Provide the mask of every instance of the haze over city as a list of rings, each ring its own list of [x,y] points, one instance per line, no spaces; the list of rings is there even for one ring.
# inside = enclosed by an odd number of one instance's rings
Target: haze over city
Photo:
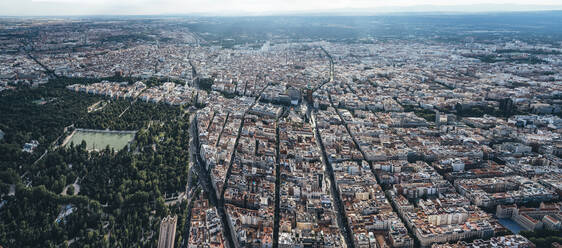
[[[102,0],[3,0],[0,4],[0,15],[9,16],[18,16],[103,15],[171,15],[183,14],[226,15],[248,15],[313,14],[323,13],[338,14],[365,14],[405,12],[494,12],[517,11],[562,10],[562,4],[555,0],[540,0],[531,2],[524,0],[505,0],[499,1],[477,0],[447,1],[442,0],[420,1],[406,0],[392,1],[370,0],[309,0],[305,1],[291,0],[267,0],[263,1],[249,0],[232,1],[228,0],[127,0],[120,1]]]

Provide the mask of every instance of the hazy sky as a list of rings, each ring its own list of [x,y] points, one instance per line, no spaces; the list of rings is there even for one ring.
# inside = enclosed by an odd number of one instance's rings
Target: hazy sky
[[[217,15],[248,14],[264,14],[290,12],[316,12],[353,9],[357,10],[377,12],[422,11],[509,11],[562,9],[562,2],[558,0],[499,0],[493,1],[485,0],[344,0],[0,0],[0,15],[6,16],[53,15],[114,15],[118,14],[131,15],[209,13]]]

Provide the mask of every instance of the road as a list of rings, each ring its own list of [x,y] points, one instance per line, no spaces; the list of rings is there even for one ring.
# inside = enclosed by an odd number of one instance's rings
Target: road
[[[330,78],[329,82],[333,82],[334,80],[334,63],[333,58],[323,46],[320,46],[320,47],[322,50],[328,57],[330,61]]]
[[[221,222],[223,226],[223,233],[228,247],[233,248],[239,247],[235,232],[231,229],[224,205],[224,190],[225,190],[231,173],[233,161],[234,162],[236,150],[244,123],[245,116],[259,101],[261,95],[269,85],[269,84],[262,89],[252,105],[244,112],[239,128],[231,156],[230,162],[223,188],[220,192],[216,191],[212,185],[211,177],[206,164],[200,154],[199,131],[197,121],[197,114],[195,114],[190,122],[191,123],[190,132],[191,137],[190,150],[191,157],[194,162],[195,168],[197,172],[200,184],[206,193],[209,200],[212,205],[216,206],[218,214],[221,218]],[[221,194],[217,197],[218,192]]]
[[[330,83],[334,81],[335,71],[333,59],[331,55],[321,46],[322,51],[328,56],[330,64],[329,79],[330,80],[326,80],[321,84],[319,85],[311,91],[315,92],[323,86],[328,83]]]
[[[364,160],[368,162],[370,167],[371,173],[374,175],[378,182],[382,182],[375,170],[373,166],[372,161],[368,161],[364,152],[359,145],[355,137],[351,132],[348,126],[343,117],[337,108],[335,108],[333,103],[331,96],[329,94],[329,98],[331,106],[334,107],[341,121],[345,127],[348,133],[352,138],[353,141],[358,148],[362,155]],[[399,212],[387,191],[385,194],[387,201],[392,203],[391,205],[395,213]],[[415,237],[413,230],[407,225],[405,225],[411,237]],[[348,84],[346,84],[347,88],[357,96],[357,92],[352,89]],[[380,118],[379,118],[375,112],[371,110],[375,116],[377,122],[381,122]],[[402,223],[406,223],[406,222],[402,215],[398,214],[399,218],[401,219]],[[389,159],[398,159],[392,157]],[[360,99],[362,98],[357,97]],[[363,100],[360,101],[363,102]]]
[[[355,145],[362,155],[363,159],[363,160],[368,161],[364,151],[362,149],[352,132],[350,130],[347,123],[341,114],[339,110],[336,106],[334,106],[332,98],[330,94],[328,94],[330,105],[335,109],[342,124],[345,128],[347,132],[350,136]]]
[[[224,205],[224,193],[228,185],[228,181],[231,175],[231,173],[236,153],[236,152],[241,135],[244,123],[245,117],[250,110],[258,103],[261,98],[262,94],[269,85],[269,84],[265,86],[264,86],[258,95],[255,99],[252,105],[246,109],[242,116],[241,121],[235,141],[228,168],[223,187],[220,193],[220,200]]]
[[[190,130],[191,132],[191,137],[190,152],[192,160],[193,161],[197,172],[200,184],[206,194],[211,204],[217,208],[217,212],[221,219],[221,223],[223,227],[223,235],[226,241],[227,247],[232,248],[239,247],[239,245],[235,245],[235,241],[233,237],[234,232],[231,230],[227,216],[224,208],[224,204],[219,204],[219,200],[217,196],[217,193],[212,186],[212,181],[205,162],[201,157],[199,149],[200,145],[198,131],[197,116],[195,115],[190,122],[191,124]]]
[[[276,134],[276,139],[275,174],[276,179],[275,180],[275,199],[274,218],[273,241],[273,248],[278,248],[279,237],[280,205],[280,187],[281,181],[280,183],[281,178],[280,163],[280,151],[279,118],[283,118],[285,111],[285,107],[281,117],[277,117],[275,122]]]
[[[332,166],[325,149],[319,130],[316,124],[316,117],[314,112],[312,111],[310,120],[312,121],[315,136],[317,143],[321,150],[322,155],[321,159],[325,166],[326,171],[328,175],[330,181],[331,189],[337,213],[337,222],[344,237],[346,244],[348,248],[354,248],[353,235],[351,231],[343,203],[340,197],[335,178]]]
[[[28,57],[34,61],[45,70],[47,74],[51,75],[56,78],[60,77],[54,72],[54,71],[50,69],[46,66],[43,64],[33,56],[32,57],[31,53],[27,53]]]
[[[364,160],[368,161],[370,164],[375,160],[367,160],[365,153],[359,145],[355,137],[350,131],[350,130],[344,120],[338,109],[334,107],[331,96],[329,96],[331,106],[335,108],[338,114],[340,119],[344,124],[349,134],[352,138],[354,142],[355,143],[362,154]],[[368,103],[361,99],[357,94],[357,92],[350,87],[349,84],[346,84],[347,89],[351,92],[355,94],[355,95],[363,104],[367,105]],[[370,109],[371,113],[373,113],[374,116],[376,120],[376,122],[382,123],[382,122],[377,112],[373,111],[375,110]],[[396,155],[397,156],[392,156],[387,158],[386,160],[398,160],[402,159],[400,157]],[[400,104],[398,101],[397,102]]]

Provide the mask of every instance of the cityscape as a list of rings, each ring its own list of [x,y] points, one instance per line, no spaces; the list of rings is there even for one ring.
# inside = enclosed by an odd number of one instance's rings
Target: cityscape
[[[444,248],[473,247],[562,247],[562,10],[553,10],[455,13],[333,14],[242,15],[237,16],[199,15],[18,16],[8,14],[0,19],[0,247],[184,247],[188,248],[291,247],[345,247],[350,248],[421,247]]]

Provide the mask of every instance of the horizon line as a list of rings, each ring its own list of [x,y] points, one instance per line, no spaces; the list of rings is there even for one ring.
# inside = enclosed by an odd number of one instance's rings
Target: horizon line
[[[67,17],[247,17],[302,16],[374,16],[397,15],[429,15],[433,14],[444,15],[485,14],[522,13],[553,12],[562,12],[562,5],[512,5],[512,8],[503,9],[477,10],[472,10],[468,9],[462,10],[454,10],[450,8],[485,6],[498,6],[498,4],[469,4],[467,5],[423,5],[401,6],[389,6],[377,9],[373,8],[364,9],[356,8],[331,9],[319,10],[297,10],[275,11],[242,11],[227,13],[201,11],[181,13],[161,13],[145,14],[125,13],[119,14],[115,13],[103,14],[50,14],[28,15],[4,15],[0,14],[0,18],[37,18],[56,17],[60,18]],[[412,10],[417,7],[434,7],[438,10],[426,10],[428,9]],[[515,7],[530,7],[535,8],[530,10],[518,9]],[[398,10],[400,8],[409,10]]]

